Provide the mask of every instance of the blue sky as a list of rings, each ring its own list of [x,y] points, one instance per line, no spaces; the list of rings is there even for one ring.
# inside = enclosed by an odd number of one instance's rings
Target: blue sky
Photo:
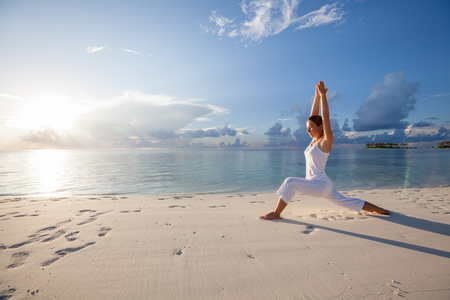
[[[327,85],[336,147],[358,147],[368,142],[404,142],[423,147],[450,139],[450,46],[448,30],[450,5],[448,1],[381,0],[307,1],[276,1],[270,0],[218,1],[62,1],[0,0],[0,149],[182,147],[305,147],[308,140],[304,124],[308,116],[316,82],[322,80]]]

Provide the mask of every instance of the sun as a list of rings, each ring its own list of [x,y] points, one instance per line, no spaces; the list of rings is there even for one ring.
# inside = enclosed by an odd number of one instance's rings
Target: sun
[[[39,98],[29,102],[23,109],[22,113],[19,119],[20,124],[27,129],[32,130],[37,130],[45,128],[51,128],[58,131],[64,131],[70,129],[73,124],[74,124],[76,115],[79,113],[79,108],[72,104],[66,96],[58,95],[52,95]]]

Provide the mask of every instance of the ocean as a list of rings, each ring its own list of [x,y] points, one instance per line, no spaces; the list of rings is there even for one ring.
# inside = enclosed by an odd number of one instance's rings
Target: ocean
[[[149,194],[182,193],[220,193],[275,192],[287,177],[305,177],[305,163],[303,150],[276,150],[270,149],[221,150],[217,149],[199,150],[186,150],[43,150],[21,151],[0,151],[0,196],[47,195]],[[449,186],[450,182],[450,151],[443,149],[375,149],[371,150],[357,149],[333,149],[327,163],[326,172],[333,181],[336,189],[341,191],[359,189]]]

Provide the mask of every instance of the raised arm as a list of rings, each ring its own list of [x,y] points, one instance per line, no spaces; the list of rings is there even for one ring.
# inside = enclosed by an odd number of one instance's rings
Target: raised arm
[[[317,85],[316,84],[315,92],[315,96],[314,101],[312,107],[310,116],[314,116],[319,115],[319,109],[320,99],[320,95],[319,90]]]
[[[319,92],[321,101],[320,102],[320,106],[322,114],[323,134],[323,139],[319,143],[319,148],[324,152],[328,153],[331,151],[333,143],[333,134],[331,128],[329,113],[329,108],[326,94],[328,89],[329,88],[325,88],[324,82],[320,81],[316,86]]]

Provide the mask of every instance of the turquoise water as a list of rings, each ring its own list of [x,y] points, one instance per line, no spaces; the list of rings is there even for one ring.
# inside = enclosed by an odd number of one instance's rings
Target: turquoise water
[[[276,191],[286,177],[305,177],[305,167],[303,150],[94,150],[36,150],[34,151],[0,151],[0,195],[49,195],[127,194],[196,193],[257,192]],[[450,151],[433,149],[427,150],[386,150],[345,150],[337,149],[332,151],[328,161],[326,170],[337,190],[383,188],[424,187],[446,186],[450,184]]]

